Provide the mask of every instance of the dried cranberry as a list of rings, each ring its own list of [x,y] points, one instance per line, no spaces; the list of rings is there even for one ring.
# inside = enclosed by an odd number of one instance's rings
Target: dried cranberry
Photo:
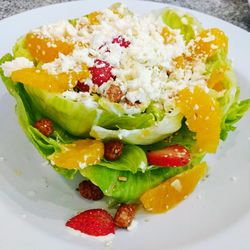
[[[125,38],[120,35],[120,36],[114,38],[112,42],[113,44],[116,43],[120,45],[120,46],[125,48],[130,47],[128,46],[132,43],[130,41],[126,40],[125,39]]]

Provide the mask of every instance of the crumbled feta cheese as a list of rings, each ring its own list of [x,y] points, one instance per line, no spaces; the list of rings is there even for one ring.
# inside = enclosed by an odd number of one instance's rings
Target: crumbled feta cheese
[[[179,179],[177,179],[173,181],[170,185],[174,188],[175,188],[176,191],[180,192],[182,189],[182,185]]]
[[[53,39],[49,44],[53,48],[55,39],[66,41],[74,44],[74,49],[69,55],[59,54],[58,58],[51,62],[42,65],[42,69],[47,70],[49,74],[67,73],[72,71],[81,72],[83,63],[89,67],[93,67],[96,59],[102,60],[109,63],[112,67],[112,73],[115,78],[110,81],[120,87],[124,95],[120,102],[123,106],[124,110],[127,114],[135,114],[141,112],[141,107],[146,108],[151,101],[158,103],[168,112],[176,111],[175,102],[175,97],[179,91],[187,87],[191,89],[198,85],[206,91],[208,91],[205,74],[206,68],[205,64],[197,59],[192,66],[181,68],[177,68],[173,59],[186,53],[188,55],[188,47],[194,45],[192,40],[187,46],[179,30],[168,28],[173,36],[174,40],[166,44],[161,34],[162,29],[167,26],[163,22],[160,14],[153,12],[140,16],[133,14],[129,14],[125,6],[121,5],[118,12],[125,15],[118,15],[109,9],[104,9],[98,17],[99,25],[91,25],[87,17],[82,17],[78,19],[75,27],[66,21],[61,21],[54,24],[45,25],[35,30],[41,37],[45,36]],[[90,92],[104,96],[111,83],[109,82],[105,83],[100,86],[94,85],[91,78],[81,80],[90,87]],[[85,101],[85,105],[96,106],[90,101],[80,94],[66,91],[63,95],[65,98],[76,101]],[[127,46],[121,46],[120,42],[115,42],[119,36],[130,44]],[[208,42],[215,38],[211,33],[203,41]],[[189,21],[183,16],[181,20],[185,24]],[[95,67],[102,67],[102,65],[95,65]],[[122,134],[118,135],[122,138]]]
[[[135,230],[138,225],[138,220],[137,222],[134,218],[134,221],[133,219],[131,223],[127,228],[127,230],[131,232],[131,231]]]
[[[33,30],[34,33],[36,33],[40,34],[41,37],[46,37],[55,39],[62,40],[62,38],[66,38],[68,36],[75,36],[77,35],[77,31],[72,24],[71,24],[66,20],[62,20],[53,24],[44,25],[40,27],[37,29]]]
[[[2,68],[5,76],[8,77],[10,77],[13,72],[19,70],[26,68],[33,68],[34,66],[33,62],[24,57],[17,57],[17,58],[11,61],[6,62],[1,65]]]

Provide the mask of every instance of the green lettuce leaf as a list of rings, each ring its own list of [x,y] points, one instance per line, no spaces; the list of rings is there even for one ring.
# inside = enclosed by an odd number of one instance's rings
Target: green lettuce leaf
[[[131,130],[132,129],[139,129],[148,127],[152,126],[155,122],[154,115],[150,113],[145,113],[133,115],[117,115],[113,113],[105,111],[103,111],[99,117],[97,121],[97,125],[104,128],[112,129],[116,129],[118,128]]]
[[[104,159],[97,165],[104,167],[105,167],[116,170],[125,171],[129,171],[133,173],[135,173],[138,171],[145,171],[148,164],[147,163],[147,158],[145,153],[140,147],[133,145],[125,145],[123,151],[122,155],[118,160],[114,161],[108,161]]]
[[[149,189],[155,187],[163,181],[187,169],[187,167],[183,168],[160,168],[148,171],[144,173],[140,172],[134,174],[128,171],[122,171],[111,169],[105,167],[99,166],[90,166],[79,171],[84,177],[88,178],[91,182],[100,187],[100,188],[106,196],[112,197],[118,202],[126,203],[131,202],[137,201],[142,194]],[[120,181],[118,177],[122,177],[126,179],[126,181]]]
[[[187,43],[196,36],[196,34],[200,32],[202,30],[202,26],[198,20],[194,17],[188,14],[178,10],[167,8],[163,10],[162,14],[162,18],[163,22],[173,29],[180,29],[182,36],[183,34],[184,39]]]
[[[221,126],[221,131],[220,138],[224,141],[227,137],[229,132],[234,130],[237,128],[233,125],[238,122],[249,109],[250,107],[250,99],[242,100],[244,101],[239,101],[240,91],[236,76],[232,68],[231,63],[227,58],[223,50],[219,50],[215,55],[207,60],[206,65],[206,74],[210,74],[215,71],[221,68],[227,68],[224,78],[223,82],[222,82],[225,89],[223,95],[220,95],[217,100],[219,101],[223,114]]]
[[[220,137],[221,137],[222,140],[225,140],[227,138],[228,134],[230,131],[234,131],[236,128],[237,127],[233,125],[238,122],[243,116],[250,108],[250,99],[247,99],[239,102],[237,102],[237,101],[233,103],[225,116],[223,120]]]
[[[97,112],[97,102],[95,102],[94,97],[87,96],[85,101],[79,102],[72,101],[64,98],[62,95],[48,92],[40,89],[36,89],[32,87],[25,86],[25,89],[29,95],[33,104],[35,108],[47,117],[53,120],[61,126],[65,130],[69,133],[75,136],[85,137],[89,135],[88,134],[96,118]]]
[[[141,129],[125,130],[127,129],[110,130],[103,128],[99,126],[93,126],[90,133],[91,136],[97,139],[105,140],[106,139],[120,139],[130,144],[145,145],[151,144],[160,141],[164,139],[173,133],[180,129],[183,116],[180,114],[173,116],[165,116],[162,121],[158,122],[156,125],[146,128]]]
[[[35,128],[33,126],[36,120],[37,120],[44,116],[33,106],[30,98],[22,84],[18,83],[14,83],[10,78],[4,76],[1,66],[4,62],[13,60],[13,57],[9,54],[7,54],[1,58],[0,63],[0,74],[3,82],[11,95],[15,98],[16,102],[16,113],[18,117],[19,122],[23,130],[31,142],[37,149],[40,154],[41,154],[46,160],[48,156],[57,151],[60,151],[60,147],[61,143],[70,143],[75,139],[57,125],[55,122],[54,127],[54,132],[51,137],[47,137],[42,134]],[[53,168],[65,177],[72,179],[77,171],[73,170],[66,170],[56,167]]]
[[[25,57],[30,60],[33,61],[34,59],[30,53],[27,47],[26,48],[25,40],[25,36],[23,36],[19,38],[16,42],[12,50],[13,52],[14,58],[19,57]]]

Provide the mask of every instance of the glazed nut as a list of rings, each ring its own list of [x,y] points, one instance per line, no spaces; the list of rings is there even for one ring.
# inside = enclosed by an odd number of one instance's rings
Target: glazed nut
[[[92,183],[92,182],[85,180],[86,181],[82,181],[79,185],[79,188],[78,188],[81,195],[83,197],[89,200],[99,200],[103,198],[104,196],[104,195],[100,188]]]
[[[119,86],[112,84],[107,90],[106,94],[108,99],[112,102],[118,103],[119,101],[120,103],[122,96],[123,98],[123,93],[120,88]]]
[[[121,204],[117,210],[117,211],[114,218],[114,222],[117,227],[122,228],[127,228],[131,223],[132,222],[138,207],[138,205],[134,204]]]
[[[41,133],[47,137],[48,137],[53,134],[54,130],[53,126],[53,122],[50,120],[46,118],[43,118],[35,122],[34,127],[40,131]]]
[[[122,141],[118,140],[113,140],[106,142],[104,145],[104,155],[105,159],[110,161],[114,161],[120,158],[122,154],[124,145],[123,145]]]

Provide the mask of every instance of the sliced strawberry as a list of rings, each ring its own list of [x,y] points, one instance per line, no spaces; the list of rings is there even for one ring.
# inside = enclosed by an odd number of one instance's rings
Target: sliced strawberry
[[[125,39],[125,38],[120,35],[120,36],[114,38],[112,42],[113,44],[116,43],[120,45],[120,46],[125,48],[130,47],[128,46],[132,43],[130,41],[126,40]]]
[[[83,92],[89,92],[89,86],[86,84],[79,81],[78,81],[76,86],[75,87],[76,91]]]
[[[106,82],[113,76],[111,70],[112,72],[112,67],[108,62],[98,59],[95,60],[95,64],[94,66],[89,68],[89,70],[92,76],[92,79],[93,83],[98,85],[99,86]]]
[[[176,167],[183,166],[187,165],[190,161],[190,154],[188,150],[183,146],[179,145],[172,145],[159,150],[151,151],[147,153],[147,157],[149,164],[158,166],[167,167]]]
[[[102,209],[92,209],[82,212],[74,217],[67,221],[66,226],[92,236],[104,236],[110,234],[114,234],[115,232],[115,225],[112,217],[106,210]]]

